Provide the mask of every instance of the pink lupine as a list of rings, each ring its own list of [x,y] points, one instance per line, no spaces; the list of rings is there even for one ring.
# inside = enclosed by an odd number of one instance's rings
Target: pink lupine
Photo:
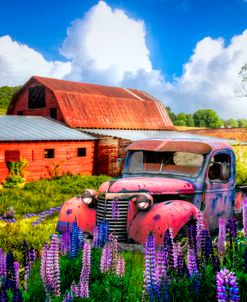
[[[101,259],[100,264],[100,269],[101,273],[108,272],[110,271],[112,262],[112,254],[111,247],[108,242],[103,248],[102,251]]]
[[[112,271],[116,272],[117,271],[118,255],[118,240],[117,236],[113,236],[112,241],[110,244],[112,245]]]
[[[80,276],[80,297],[90,298],[89,297],[89,281],[91,266],[91,245],[89,241],[86,241],[84,245],[83,251],[82,268]]]
[[[99,241],[98,237],[99,233],[99,229],[98,226],[95,225],[93,232],[93,245],[92,243],[93,247],[98,247],[98,243]]]
[[[116,272],[117,276],[122,277],[125,275],[125,261],[123,256],[119,256],[117,260],[117,268]]]
[[[217,294],[217,298],[218,302],[225,302],[229,301],[234,302],[240,301],[239,288],[238,289],[237,279],[234,273],[225,268],[218,272],[216,278]]]
[[[156,273],[159,286],[160,287],[162,282],[165,278],[166,277],[167,261],[166,254],[164,252],[163,247],[161,250],[157,251],[156,256]]]
[[[218,248],[218,252],[219,256],[223,257],[225,255],[226,249],[226,221],[224,217],[221,217],[219,220],[219,227],[218,244],[217,242]]]
[[[50,247],[52,251],[53,255],[53,279],[54,289],[54,293],[56,296],[60,296],[60,278],[59,259],[59,242],[58,237],[57,235],[53,235],[51,242],[51,246]]]
[[[242,202],[243,219],[243,225],[244,233],[244,237],[247,238],[247,197],[245,197]]]

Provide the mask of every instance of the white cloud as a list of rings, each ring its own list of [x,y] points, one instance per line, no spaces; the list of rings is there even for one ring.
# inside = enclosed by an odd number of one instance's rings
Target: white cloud
[[[241,68],[247,61],[247,30],[241,34],[232,38],[228,46],[225,46],[222,38],[218,39],[214,39],[207,37],[197,43],[196,47],[188,63],[184,64],[184,71],[182,76],[173,83],[173,88],[168,94],[170,99],[172,99],[172,107],[179,111],[194,111],[201,108],[213,108],[222,117],[246,117],[247,107],[247,98],[237,98],[235,91],[239,84],[239,78],[238,74]]]
[[[85,16],[81,19],[75,20],[67,30],[67,36],[60,51],[66,58],[71,60],[72,70],[70,77],[79,80],[108,83],[117,85],[123,80],[125,72],[133,74],[137,73],[139,69],[149,72],[153,69],[149,56],[149,52],[145,40],[145,29],[143,21],[135,20],[128,17],[123,10],[118,9],[114,10],[101,0],[98,4],[91,8]]]
[[[42,55],[34,50],[25,45],[16,42],[12,40],[10,36],[2,36],[0,39],[0,86],[7,85],[18,85],[22,84],[27,80],[33,75],[37,75],[62,78],[71,71],[71,67],[69,62],[65,63],[57,61],[51,62],[46,61]]]

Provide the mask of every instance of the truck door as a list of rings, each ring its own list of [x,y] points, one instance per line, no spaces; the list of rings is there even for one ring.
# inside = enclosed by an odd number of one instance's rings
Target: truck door
[[[206,175],[205,188],[205,208],[204,213],[211,229],[214,229],[218,227],[218,221],[219,217],[224,217],[227,219],[232,215],[235,184],[236,173],[235,170],[235,158],[234,154],[231,150],[227,150],[223,150],[217,151],[211,156]]]

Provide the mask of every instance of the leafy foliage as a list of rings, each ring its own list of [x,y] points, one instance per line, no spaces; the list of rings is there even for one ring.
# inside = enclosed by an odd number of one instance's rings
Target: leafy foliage
[[[193,115],[195,126],[199,127],[214,128],[219,128],[222,126],[222,122],[215,111],[211,109],[200,109],[202,110],[197,110]]]
[[[247,182],[247,148],[244,146],[234,146],[234,150],[236,157],[236,180],[237,184],[246,184]]]
[[[9,174],[5,181],[3,182],[3,186],[7,188],[7,187],[11,187],[10,188],[19,186],[24,182],[27,175],[27,169],[29,164],[26,159],[21,159],[21,160],[13,162],[8,162]]]
[[[4,86],[0,87],[0,114],[5,114],[7,110],[9,104],[12,97],[17,90],[19,90],[20,86],[11,87],[7,86]]]

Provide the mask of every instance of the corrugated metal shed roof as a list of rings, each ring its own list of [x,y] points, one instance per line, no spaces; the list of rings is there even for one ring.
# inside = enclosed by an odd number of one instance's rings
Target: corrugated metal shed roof
[[[0,116],[0,141],[60,141],[69,140],[67,141],[76,140],[93,140],[96,138],[91,135],[82,132],[68,127],[61,123],[55,121],[49,118],[34,116],[20,116],[7,115],[3,116]]]
[[[231,139],[243,141],[247,142],[247,129],[245,128],[220,128],[218,129],[207,129],[189,130],[190,134],[191,133],[202,135],[212,136],[227,139]]]
[[[118,138],[126,139],[132,141],[136,140],[151,139],[179,139],[200,140],[212,142],[215,141],[220,141],[229,143],[232,145],[236,145],[244,143],[235,140],[223,139],[221,139],[216,137],[212,137],[200,135],[192,134],[188,132],[168,131],[159,131],[137,130],[118,130],[98,129],[80,129],[87,132],[88,133],[93,134],[99,136],[110,136]]]
[[[107,86],[74,82],[35,76],[30,80],[34,79],[48,88],[54,93],[64,117],[66,124],[73,128],[91,128],[126,129],[157,129],[161,130],[170,129],[175,129],[163,103],[144,92],[138,90]]]

